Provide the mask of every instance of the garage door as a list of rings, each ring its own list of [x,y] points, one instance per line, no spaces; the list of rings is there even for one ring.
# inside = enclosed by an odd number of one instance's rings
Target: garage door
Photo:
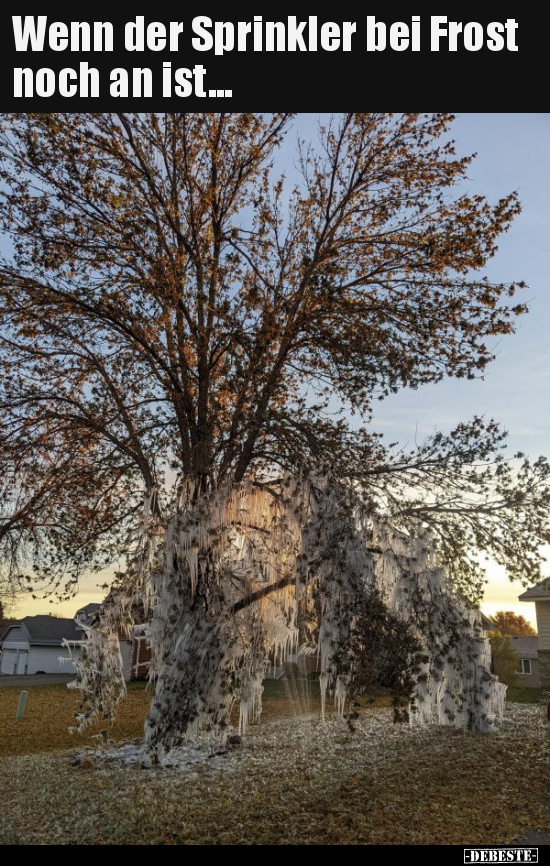
[[[15,673],[17,664],[17,655],[18,651],[13,649],[4,649],[2,653],[1,672],[3,674],[13,675]]]
[[[19,675],[25,675],[27,672],[28,655],[28,651],[24,650],[20,650],[18,655],[16,673]]]

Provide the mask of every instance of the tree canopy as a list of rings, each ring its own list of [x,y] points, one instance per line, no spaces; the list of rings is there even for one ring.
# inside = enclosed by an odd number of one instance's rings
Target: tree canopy
[[[530,623],[521,615],[519,615],[512,611],[498,611],[492,618],[495,627],[494,630],[499,634],[505,636],[536,636],[537,633]]]
[[[0,548],[14,575],[29,572],[29,556],[37,574],[58,580],[115,559],[127,546],[145,491],[155,491],[154,509],[165,516],[188,479],[199,479],[203,490],[250,476],[266,481],[278,471],[331,471],[344,482],[355,483],[396,521],[414,514],[432,523],[447,561],[462,559],[461,573],[471,578],[477,563],[466,555],[467,549],[488,550],[524,579],[538,577],[537,547],[544,528],[546,463],[525,464],[517,471],[497,454],[504,435],[494,422],[477,418],[459,425],[449,436],[438,433],[412,453],[385,447],[370,424],[373,401],[395,391],[452,376],[471,377],[481,374],[492,357],[491,338],[508,333],[525,306],[510,301],[520,284],[501,285],[475,275],[495,252],[497,240],[520,208],[515,193],[492,205],[481,195],[453,194],[453,187],[465,177],[471,158],[458,158],[447,136],[451,115],[344,115],[321,129],[318,147],[302,141],[298,151],[299,178],[294,185],[272,175],[272,160],[293,120],[290,115],[216,114],[30,114],[3,115],[0,141],[2,226],[11,244],[0,265],[0,457],[3,485]]]

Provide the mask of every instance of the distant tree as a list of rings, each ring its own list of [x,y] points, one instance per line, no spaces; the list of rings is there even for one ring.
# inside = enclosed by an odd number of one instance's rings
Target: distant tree
[[[508,686],[513,686],[517,685],[517,673],[519,665],[519,657],[512,647],[509,636],[495,634],[490,640],[492,653],[493,672],[499,679],[503,683]]]
[[[519,615],[512,611],[498,611],[492,618],[495,625],[495,632],[504,636],[536,636],[537,633],[530,623],[521,615]]]
[[[7,612],[6,607],[0,599],[0,634],[13,620],[8,616]]]

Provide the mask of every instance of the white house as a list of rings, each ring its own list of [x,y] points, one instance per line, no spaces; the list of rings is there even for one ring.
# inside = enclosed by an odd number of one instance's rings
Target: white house
[[[85,626],[90,624],[94,615],[100,608],[100,604],[90,604],[78,610],[74,619],[63,619],[52,617],[47,615],[28,617],[10,625],[0,636],[0,675],[21,675],[42,673],[49,674],[72,674],[74,670],[69,658],[79,658],[81,650],[79,644],[87,639]],[[129,638],[121,632],[119,639],[125,681],[147,677],[151,651],[145,637]],[[71,650],[67,649],[64,641],[70,642]]]
[[[70,652],[63,645],[63,640],[76,641],[82,640],[82,632],[73,619],[60,619],[46,615],[25,618],[14,624],[10,625],[0,637],[0,675],[19,675],[43,673],[52,674],[74,672],[70,662],[60,662],[60,657],[69,658],[80,653],[78,648]]]
[[[119,643],[122,662],[123,675],[126,682],[139,678],[137,669],[141,669],[141,660],[140,653],[141,641],[130,638],[122,632],[119,635]],[[75,617],[77,630],[79,630],[79,640],[86,640],[86,633],[83,627],[92,623],[95,614],[101,609],[101,605],[97,603],[91,603],[77,611]],[[145,656],[144,649],[141,649],[141,656]],[[150,657],[150,652],[147,658],[147,661]]]

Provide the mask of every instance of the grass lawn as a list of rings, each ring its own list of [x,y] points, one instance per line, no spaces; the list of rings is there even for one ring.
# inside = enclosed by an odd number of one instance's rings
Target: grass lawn
[[[81,735],[69,733],[68,728],[74,724],[74,716],[78,711],[79,693],[68,689],[65,685],[30,687],[25,717],[19,722],[15,718],[21,688],[0,687],[0,758],[16,755],[24,755],[56,751],[97,744],[94,738],[104,727],[98,724]],[[128,689],[128,695],[121,705],[118,720],[109,735],[117,741],[142,736],[143,722],[148,709],[150,694],[142,683],[131,683]]]
[[[541,688],[528,688],[520,686],[509,686],[508,688],[506,697],[507,701],[522,703],[527,703],[538,704],[544,697],[548,695],[548,691]]]
[[[241,748],[183,770],[129,768],[105,762],[93,755],[76,767],[70,764],[73,749],[95,743],[92,732],[73,738],[66,731],[76,709],[77,695],[63,687],[31,687],[26,718],[19,724],[14,719],[19,689],[0,688],[0,782],[11,791],[0,812],[0,845],[79,844],[245,845],[254,844],[463,845],[504,844],[519,840],[527,826],[550,831],[550,745],[543,706],[513,703],[507,706],[507,720],[497,733],[471,736],[448,728],[413,729],[392,723],[387,697],[363,708],[355,735],[335,716],[324,726],[318,720],[319,696],[316,684],[293,681],[267,683],[262,724],[251,729]],[[112,735],[115,740],[140,736],[149,698],[142,684],[132,684]]]
[[[97,745],[97,736],[106,727],[99,723],[82,734],[70,734],[69,729],[74,723],[74,717],[78,710],[79,693],[68,689],[65,685],[30,687],[26,712],[23,720],[17,722],[15,718],[21,688],[0,687],[0,759],[9,756],[35,754]],[[265,681],[263,722],[287,716],[314,714],[320,715],[321,703],[318,682],[291,677],[287,680]],[[108,732],[110,738],[118,742],[142,736],[144,720],[149,708],[151,693],[144,683],[129,683],[127,697],[120,705],[116,723]],[[376,706],[389,706],[391,699],[382,695],[376,698]],[[239,716],[235,712],[235,723]]]
[[[26,711],[23,720],[17,721],[15,717],[21,689],[5,687],[0,688],[0,759],[9,756],[36,754],[97,745],[97,736],[106,727],[99,722],[82,734],[70,734],[69,729],[74,723],[74,716],[78,711],[79,693],[68,689],[66,685],[30,687]],[[291,713],[320,712],[319,688],[317,683],[305,684],[295,681],[288,683],[267,681],[264,720]],[[117,742],[142,737],[144,720],[149,708],[151,693],[144,683],[130,683],[127,696],[121,703],[116,723],[109,731],[109,737]]]
[[[97,736],[105,727],[99,723],[82,734],[70,734],[68,729],[74,724],[74,717],[78,710],[79,693],[68,689],[64,685],[54,686],[38,686],[30,688],[26,713],[23,721],[16,721],[15,716],[21,688],[0,687],[0,757],[41,753],[97,745]],[[287,680],[269,681],[265,682],[263,721],[294,715],[320,714],[319,682],[292,677]],[[143,723],[149,707],[151,693],[143,683],[130,683],[127,697],[121,704],[116,724],[109,732],[109,738],[119,741],[140,737],[143,732]],[[507,700],[524,703],[538,703],[543,690],[510,687],[508,691]],[[376,707],[389,706],[391,699],[380,693],[375,700]]]

